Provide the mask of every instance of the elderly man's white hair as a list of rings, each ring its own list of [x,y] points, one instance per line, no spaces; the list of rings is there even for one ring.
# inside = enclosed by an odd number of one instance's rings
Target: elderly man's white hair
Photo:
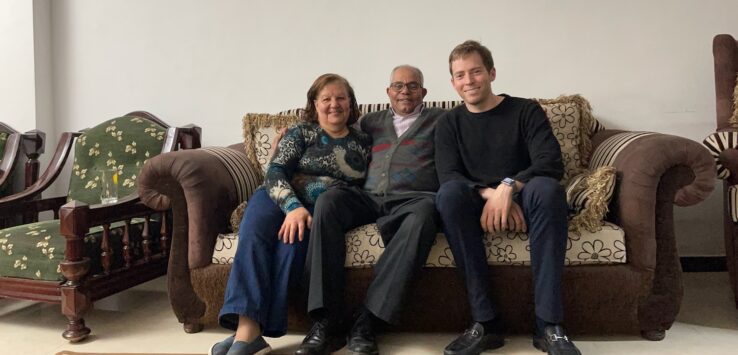
[[[390,84],[392,83],[393,77],[395,72],[400,69],[405,68],[409,69],[415,72],[419,79],[421,87],[422,87],[424,83],[424,79],[422,71],[416,67],[406,64],[402,64],[404,65],[399,65],[394,68],[391,72],[390,80]]]

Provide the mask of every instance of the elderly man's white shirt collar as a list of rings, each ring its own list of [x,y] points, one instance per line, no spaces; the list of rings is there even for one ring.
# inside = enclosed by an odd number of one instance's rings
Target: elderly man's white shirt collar
[[[406,116],[403,116],[394,111],[394,109],[390,107],[393,117],[393,123],[397,136],[400,137],[412,124],[420,115],[424,108],[424,104],[420,104],[415,108],[413,112]]]

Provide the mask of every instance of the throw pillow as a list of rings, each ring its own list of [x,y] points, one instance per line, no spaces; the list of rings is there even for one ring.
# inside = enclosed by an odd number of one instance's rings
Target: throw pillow
[[[602,166],[591,171],[587,171],[571,178],[566,187],[566,196],[570,211],[572,215],[569,222],[569,230],[578,233],[581,228],[593,233],[599,230],[601,227],[603,219],[608,210],[608,205],[613,195],[616,181],[616,171],[614,167],[610,166]]]
[[[562,95],[555,99],[533,99],[540,104],[549,119],[554,134],[560,144],[565,171],[562,183],[566,183],[570,178],[583,172],[587,166],[592,151],[591,136],[597,131],[603,129],[602,125],[593,118],[589,102],[580,95],[572,95],[566,96]]]
[[[286,127],[299,121],[298,116],[294,114],[286,115],[260,114],[256,113],[247,113],[243,118],[242,124],[246,156],[256,166],[261,168],[262,174],[265,172],[274,150],[272,146],[275,137],[280,129]]]

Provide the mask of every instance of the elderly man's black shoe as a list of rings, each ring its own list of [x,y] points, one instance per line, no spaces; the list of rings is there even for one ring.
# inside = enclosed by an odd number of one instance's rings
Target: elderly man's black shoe
[[[536,335],[533,339],[533,345],[541,351],[546,352],[550,355],[581,355],[580,351],[566,335],[563,328],[558,325],[550,325],[545,327],[542,335]]]
[[[479,323],[475,323],[461,335],[449,344],[444,350],[444,355],[477,355],[484,351],[500,348],[504,345],[504,338],[503,334],[490,332],[486,333],[483,325]]]
[[[327,320],[320,320],[315,322],[295,353],[295,355],[325,355],[333,353],[345,345],[344,337],[336,332],[337,328],[338,327],[330,325]]]

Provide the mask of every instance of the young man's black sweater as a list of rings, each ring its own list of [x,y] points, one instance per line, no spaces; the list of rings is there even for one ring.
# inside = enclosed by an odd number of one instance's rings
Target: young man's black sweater
[[[485,112],[477,113],[469,112],[465,105],[461,105],[449,111],[438,121],[435,134],[435,155],[438,177],[441,184],[451,180],[461,180],[474,187],[495,187],[504,177],[510,177],[518,181],[525,182],[536,176],[545,176],[559,180],[563,175],[563,166],[560,147],[553,133],[546,115],[538,103],[531,100],[503,95],[504,100],[495,107]]]

